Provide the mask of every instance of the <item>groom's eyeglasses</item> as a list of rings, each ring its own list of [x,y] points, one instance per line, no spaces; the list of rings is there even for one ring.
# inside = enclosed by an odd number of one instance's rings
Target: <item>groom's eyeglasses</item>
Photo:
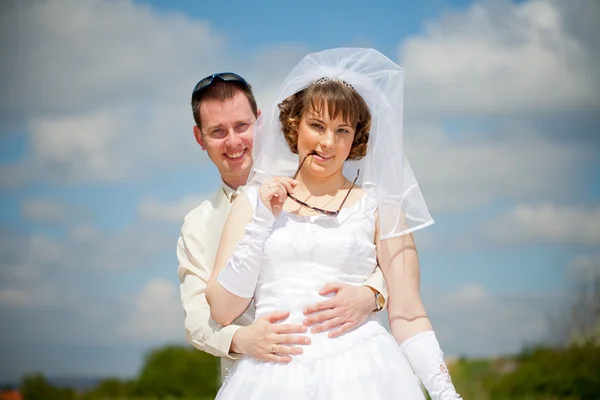
[[[192,93],[192,97],[193,97],[211,85],[217,78],[225,82],[238,82],[248,87],[249,85],[247,81],[239,75],[231,72],[224,72],[222,73],[216,73],[206,77],[199,81],[194,88]]]
[[[325,210],[320,208],[311,206],[305,202],[298,199],[292,195],[288,193],[288,197],[297,203],[305,207],[314,211],[328,216],[335,217],[338,215],[347,199],[357,180],[358,179],[360,170],[357,170],[357,174],[351,186],[339,207],[336,211]],[[311,153],[303,159],[293,177],[295,179],[307,158],[315,153]]]

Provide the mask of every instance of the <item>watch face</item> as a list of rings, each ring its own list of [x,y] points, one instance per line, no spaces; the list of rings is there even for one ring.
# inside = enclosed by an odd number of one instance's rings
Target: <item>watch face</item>
[[[379,293],[376,297],[376,302],[378,309],[382,309],[385,303],[385,301],[384,297],[380,294]]]

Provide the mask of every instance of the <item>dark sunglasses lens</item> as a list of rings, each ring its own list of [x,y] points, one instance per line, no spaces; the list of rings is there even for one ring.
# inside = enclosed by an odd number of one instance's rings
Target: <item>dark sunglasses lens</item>
[[[248,84],[242,77],[234,73],[218,73],[220,74],[215,74],[207,77],[198,82],[193,91],[192,95],[194,95],[201,91],[212,84],[217,77],[224,81],[231,82],[240,82],[247,86]]]
[[[210,76],[203,79],[197,83],[193,90],[193,94],[194,94],[210,85],[212,82],[214,78],[214,76]]]
[[[220,78],[225,81],[237,81],[245,83],[247,82],[240,76],[234,73],[222,73],[217,75]]]

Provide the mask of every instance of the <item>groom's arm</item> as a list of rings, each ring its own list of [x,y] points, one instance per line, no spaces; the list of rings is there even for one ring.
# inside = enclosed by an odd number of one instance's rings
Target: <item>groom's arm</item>
[[[307,330],[303,326],[283,323],[290,313],[280,311],[274,312],[256,320],[246,327],[234,324],[223,327],[211,319],[209,306],[205,296],[207,285],[212,269],[206,262],[204,253],[205,243],[202,226],[205,222],[200,207],[186,215],[177,245],[178,275],[180,280],[181,298],[185,314],[185,334],[188,342],[198,349],[219,357],[234,359],[239,358],[240,354],[247,355],[261,361],[268,361],[286,363],[291,361],[291,356],[299,354],[303,351],[298,345],[309,344],[308,338],[302,334]],[[273,345],[277,345],[277,354],[272,353]],[[253,319],[248,317],[248,323]]]
[[[230,352],[233,338],[241,326],[233,324],[225,327],[218,324],[210,318],[210,309],[205,296],[206,289],[212,266],[207,265],[204,252],[204,241],[202,225],[204,222],[203,205],[189,213],[185,218],[177,244],[178,276],[180,281],[181,299],[185,315],[184,324],[186,337],[189,343],[200,350],[219,357],[234,358]]]

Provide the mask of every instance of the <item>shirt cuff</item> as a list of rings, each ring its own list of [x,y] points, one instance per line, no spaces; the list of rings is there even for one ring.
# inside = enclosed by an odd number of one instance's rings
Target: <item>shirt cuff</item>
[[[218,345],[220,352],[226,356],[223,357],[233,360],[241,359],[242,355],[241,354],[233,353],[231,351],[231,346],[233,337],[238,330],[242,327],[238,325],[229,325],[221,328],[219,332]]]
[[[373,292],[373,295],[375,303],[375,307],[372,312],[374,314],[378,313],[382,311],[386,308],[387,303],[387,299],[383,295],[380,290],[380,289],[369,283],[365,283],[364,282],[363,287],[367,287],[371,289],[373,291],[375,291],[383,298],[383,303],[381,307],[381,309],[378,309],[377,299],[377,295]]]

